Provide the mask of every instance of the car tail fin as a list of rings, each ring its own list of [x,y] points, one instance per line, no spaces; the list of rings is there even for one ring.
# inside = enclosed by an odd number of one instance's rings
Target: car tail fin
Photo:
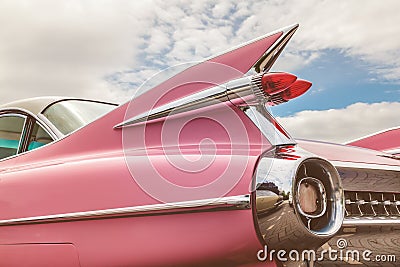
[[[349,142],[346,144],[350,145],[360,147],[382,151],[395,155],[400,154],[400,127],[395,127],[378,132]]]
[[[128,104],[127,111],[125,115],[125,120],[129,119],[176,100],[205,90],[243,76],[253,68],[257,72],[261,72],[268,71],[272,66],[285,46],[298,28],[297,24],[273,32],[231,49],[219,55],[209,58],[182,71],[169,79],[133,98]],[[151,103],[150,107],[147,103]]]

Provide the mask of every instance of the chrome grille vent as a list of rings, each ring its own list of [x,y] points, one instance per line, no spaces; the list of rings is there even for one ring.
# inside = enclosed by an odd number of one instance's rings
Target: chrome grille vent
[[[400,193],[374,192],[350,191],[345,191],[345,216],[348,217],[398,217],[400,220]]]

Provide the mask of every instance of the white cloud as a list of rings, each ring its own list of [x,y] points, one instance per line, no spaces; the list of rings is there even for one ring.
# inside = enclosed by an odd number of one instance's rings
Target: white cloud
[[[282,54],[273,67],[274,70],[278,70],[288,72],[295,71],[309,64],[313,61],[320,57],[320,53],[319,53],[315,51],[295,51],[291,50],[286,52]]]
[[[46,1],[25,2],[19,1],[8,1],[0,5],[0,53],[0,101],[5,102],[10,100],[41,95],[74,95],[90,97],[99,97],[105,99],[116,96],[116,89],[111,88],[103,77],[116,71],[126,69],[134,65],[137,52],[136,48],[141,42],[140,36],[144,32],[146,27],[140,19],[144,13],[133,16],[131,10],[141,9],[141,5],[124,1],[124,6],[115,5],[111,2],[89,1],[70,1],[66,2]]]
[[[272,30],[272,27],[282,26],[298,22],[302,25],[289,45],[289,50],[312,51],[319,51],[325,49],[338,49],[350,56],[357,57],[377,66],[386,66],[384,76],[388,79],[400,80],[400,74],[398,70],[400,66],[398,59],[400,55],[400,39],[396,37],[400,35],[400,28],[395,26],[400,22],[398,14],[400,2],[395,0],[389,0],[384,3],[377,1],[364,1],[360,0],[350,1],[331,1],[310,0],[306,1],[282,1],[258,2],[250,7],[253,15],[242,24],[239,31],[244,34],[248,32],[262,32],[266,30]],[[265,14],[261,20],[261,14]]]
[[[224,2],[218,2],[212,9],[212,16],[215,18],[220,19],[230,16],[231,12],[234,8],[234,4],[235,3],[226,1]]]
[[[249,1],[237,3],[228,1],[202,0],[190,2],[178,0],[164,1],[159,0],[139,1],[74,0],[64,1],[41,0],[33,2],[17,1],[1,1],[0,7],[0,103],[22,98],[44,95],[71,95],[105,99],[124,100],[145,79],[162,68],[189,61],[198,60],[278,28],[299,22],[301,27],[278,62],[275,68],[294,72],[310,63],[320,56],[322,49],[339,49],[348,55],[363,59],[374,66],[374,70],[384,79],[400,80],[400,64],[398,60],[400,52],[400,29],[397,25],[400,1],[388,0],[385,4],[375,1],[323,1],[317,0],[291,1]]]
[[[308,110],[299,112],[292,116],[278,118],[278,120],[295,138],[299,138],[319,140],[343,143],[384,129],[400,126],[400,102],[383,102],[371,104],[361,103],[356,103],[342,109],[336,109],[317,111]]]

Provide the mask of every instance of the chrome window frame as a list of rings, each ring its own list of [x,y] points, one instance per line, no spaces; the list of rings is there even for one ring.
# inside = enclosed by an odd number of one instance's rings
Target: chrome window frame
[[[65,135],[60,132],[42,113],[41,113],[37,115],[38,121],[40,120],[42,124],[46,126],[53,134],[56,138],[55,141],[59,140],[60,139],[65,136]]]
[[[33,123],[31,127],[33,128],[36,123],[53,139],[53,141],[48,143],[44,145],[31,150],[28,150],[29,144],[30,144],[30,140],[29,140],[32,134],[32,131],[28,137],[27,135],[27,144],[28,146],[26,151],[22,152],[23,153],[33,151],[45,146],[53,143],[58,140],[58,137],[53,133],[49,131],[46,127],[44,123],[37,119],[33,118]]]
[[[297,143],[283,127],[279,123],[263,103],[259,104],[249,105],[239,107],[243,112],[253,123],[260,131],[263,135],[273,146],[284,145],[296,145]],[[280,127],[283,132],[279,131],[276,125]],[[257,115],[259,115],[263,118],[258,118]]]
[[[16,113],[12,111],[8,112],[4,112],[4,113],[0,111],[0,119],[6,117],[18,117],[24,119],[24,120],[18,143],[16,154],[0,159],[0,161],[6,160],[14,157],[20,154],[21,152],[22,145],[23,141],[26,137],[26,128],[28,120],[28,116],[20,113]]]
[[[60,138],[57,134],[53,132],[51,128],[37,116],[34,114],[24,109],[18,108],[12,108],[10,109],[0,109],[0,118],[3,116],[17,116],[22,117],[25,119],[22,133],[21,132],[20,142],[19,142],[17,154],[1,159],[0,158],[0,163],[6,160],[12,159],[24,154],[32,152],[52,144],[60,139]],[[27,140],[28,137],[26,136],[27,124],[29,120],[29,118],[33,119],[34,122],[37,122],[50,137],[53,138],[53,142],[51,142],[47,144],[33,150],[20,151],[21,147],[21,140]]]

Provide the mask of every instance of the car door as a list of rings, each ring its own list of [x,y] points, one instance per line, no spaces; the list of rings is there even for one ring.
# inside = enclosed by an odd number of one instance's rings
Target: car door
[[[15,157],[22,153],[36,149],[50,143],[54,140],[42,124],[31,116],[22,112],[8,111],[3,111],[0,115],[0,163]],[[69,243],[43,243],[33,244],[21,243],[3,244],[0,239],[0,267],[8,267],[29,266],[33,267],[52,266],[80,266],[78,255],[75,246]],[[2,172],[8,171],[9,167],[0,168],[0,181]]]

